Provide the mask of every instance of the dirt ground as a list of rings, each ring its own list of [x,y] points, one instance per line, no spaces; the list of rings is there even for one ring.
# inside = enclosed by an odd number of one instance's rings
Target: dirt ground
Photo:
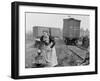
[[[74,46],[65,45],[64,41],[60,39],[59,39],[54,40],[56,41],[56,46],[55,44],[57,57],[58,65],[55,67],[59,66],[57,67],[64,66],[77,66],[78,64],[78,62],[82,62],[86,54],[85,55],[86,51],[84,50],[81,51],[79,48],[77,48]],[[34,47],[34,40],[26,40],[25,55],[25,67],[28,68],[32,68],[33,67],[33,63],[35,63],[35,58],[37,54],[36,53],[36,49]],[[73,51],[74,50],[76,51]]]

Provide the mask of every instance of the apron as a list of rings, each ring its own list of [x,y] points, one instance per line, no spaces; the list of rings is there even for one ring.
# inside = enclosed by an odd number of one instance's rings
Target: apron
[[[57,65],[58,64],[57,59],[55,47],[52,48],[43,50],[43,55],[46,61],[48,66],[52,67]]]

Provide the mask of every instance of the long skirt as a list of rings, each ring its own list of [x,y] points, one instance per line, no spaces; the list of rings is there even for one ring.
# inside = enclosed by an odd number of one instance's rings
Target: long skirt
[[[44,50],[43,52],[43,56],[44,56],[48,66],[52,67],[57,65],[58,63],[56,54],[56,50],[54,46],[53,48],[51,48],[48,50]]]

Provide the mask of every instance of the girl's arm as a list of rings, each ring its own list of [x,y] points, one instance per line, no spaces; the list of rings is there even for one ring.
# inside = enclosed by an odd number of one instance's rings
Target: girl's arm
[[[50,48],[53,48],[55,44],[54,38],[53,40],[50,36],[50,42],[51,40],[50,45],[49,43]]]

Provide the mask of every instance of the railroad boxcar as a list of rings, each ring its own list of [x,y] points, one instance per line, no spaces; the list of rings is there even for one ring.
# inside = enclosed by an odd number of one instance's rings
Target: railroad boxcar
[[[81,21],[73,18],[69,18],[67,19],[63,19],[63,38],[67,45],[68,44],[75,44],[76,40],[80,37],[80,23]]]
[[[34,26],[33,29],[33,36],[34,38],[41,37],[43,35],[43,31],[48,31],[49,33],[49,28],[41,26]]]
[[[41,37],[43,35],[43,31],[48,31],[52,37],[61,38],[62,36],[61,29],[59,28],[48,27],[38,26],[34,26],[33,29],[33,37],[38,38],[36,37]]]
[[[61,39],[62,37],[62,33],[60,28],[49,28],[50,30],[50,35],[54,37],[59,38]]]

